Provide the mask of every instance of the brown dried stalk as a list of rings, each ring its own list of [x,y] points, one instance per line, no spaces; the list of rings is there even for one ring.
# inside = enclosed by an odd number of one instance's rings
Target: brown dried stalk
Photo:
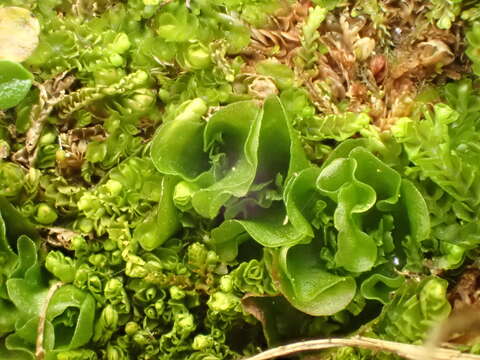
[[[265,351],[254,356],[244,360],[268,360],[305,351],[316,351],[339,347],[355,347],[378,351],[387,351],[410,360],[480,360],[480,356],[470,354],[462,353],[456,350],[441,348],[428,348],[424,346],[400,343],[367,337],[355,336],[357,337],[343,339],[339,338],[322,339],[305,341],[281,346]]]
[[[72,85],[75,79],[73,76],[67,76],[67,72],[63,72],[56,77],[41,84],[35,84],[39,90],[39,98],[38,103],[33,106],[30,115],[30,119],[31,125],[27,132],[25,147],[13,155],[13,160],[26,166],[30,167],[34,164],[38,151],[37,145],[40,138],[48,117],[53,110],[56,104],[60,102],[63,98],[67,89]]]
[[[43,348],[44,334],[46,318],[46,314],[48,309],[49,302],[57,290],[65,284],[61,282],[55,282],[49,289],[45,299],[43,305],[40,315],[39,322],[37,329],[36,347],[35,356],[37,360],[43,360],[45,357],[45,349]]]

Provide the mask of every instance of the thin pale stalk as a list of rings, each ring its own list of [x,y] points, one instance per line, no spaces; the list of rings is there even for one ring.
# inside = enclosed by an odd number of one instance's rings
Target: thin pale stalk
[[[269,360],[277,357],[284,356],[306,351],[317,351],[331,348],[342,347],[355,347],[377,351],[384,351],[393,353],[406,359],[413,360],[480,360],[480,356],[476,355],[468,354],[455,350],[442,348],[436,348],[432,349],[417,345],[407,344],[366,337],[357,336],[357,337],[341,339],[339,338],[334,338],[304,341],[281,346],[265,351],[254,356],[243,360]]]

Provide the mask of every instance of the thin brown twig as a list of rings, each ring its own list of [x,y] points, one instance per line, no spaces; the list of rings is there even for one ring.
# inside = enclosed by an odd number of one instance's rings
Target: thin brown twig
[[[35,356],[37,360],[43,360],[45,357],[45,350],[43,347],[46,316],[49,303],[54,294],[58,289],[65,284],[62,282],[55,282],[49,289],[45,299],[43,305],[40,315],[39,322],[37,329],[36,347]]]
[[[423,360],[428,358],[430,360],[480,360],[480,356],[463,353],[459,351],[450,349],[440,348],[429,349],[424,346],[401,343],[366,337],[356,336],[357,337],[343,339],[339,338],[335,338],[312,340],[285,345],[274,348],[243,360],[269,360],[280,356],[284,356],[305,351],[316,351],[338,347],[357,347],[377,351],[385,351],[390,352],[409,360]]]

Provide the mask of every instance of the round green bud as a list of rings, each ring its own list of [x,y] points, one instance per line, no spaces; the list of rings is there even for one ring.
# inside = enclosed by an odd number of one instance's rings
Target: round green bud
[[[195,323],[193,315],[189,313],[181,313],[177,315],[176,320],[176,325],[182,329],[182,331],[189,332],[195,330]]]
[[[211,250],[207,252],[206,264],[209,265],[216,265],[219,261],[220,260],[218,255],[212,250]]]
[[[195,337],[193,341],[192,348],[195,350],[203,350],[212,347],[214,344],[214,340],[211,336],[200,334],[196,336]]]
[[[305,106],[302,110],[302,116],[305,117],[310,117],[314,115],[315,113],[315,109],[311,106]]]
[[[77,220],[75,224],[75,229],[76,229],[82,233],[86,234],[92,232],[94,227],[93,221],[89,219],[85,218],[81,218]]]
[[[192,120],[199,119],[207,112],[208,108],[207,104],[203,99],[199,98],[194,98],[196,99],[186,101],[179,106],[181,110],[175,119],[179,121]]]
[[[156,94],[154,90],[146,88],[142,88],[140,89],[136,89],[131,97],[124,100],[124,106],[136,112],[140,112],[140,113],[148,111],[155,102],[156,98]]]
[[[87,282],[87,286],[90,291],[94,293],[101,293],[102,291],[103,286],[100,277],[96,275],[88,276],[88,272],[87,274],[88,278]]]
[[[45,260],[45,268],[63,282],[66,283],[70,283],[74,281],[75,277],[75,266],[74,262],[71,258],[67,257],[59,251],[50,251],[47,256]]]
[[[109,56],[109,60],[110,64],[116,67],[119,67],[123,65],[124,61],[123,57],[120,55],[116,53],[113,54]]]
[[[173,286],[169,288],[170,296],[170,297],[175,300],[179,300],[183,299],[186,295],[185,291],[184,291],[177,286]]]
[[[144,310],[144,312],[147,318],[152,319],[156,319],[158,315],[157,313],[154,305],[148,305]]]
[[[124,358],[122,350],[117,346],[113,346],[109,344],[107,347],[107,349],[106,356],[107,360],[123,360]]]
[[[132,80],[132,82],[136,84],[138,86],[145,85],[148,79],[148,73],[142,70],[138,70],[135,74],[135,76]]]
[[[157,7],[155,6],[150,5],[146,5],[143,9],[142,13],[142,17],[145,19],[149,19],[150,18],[154,15],[155,15],[156,11],[157,11]]]
[[[192,208],[191,201],[194,194],[199,190],[198,186],[192,183],[184,181],[180,181],[174,188],[173,200],[177,208],[183,211],[186,211]]]
[[[57,137],[53,132],[47,132],[47,133],[41,136],[39,140],[39,144],[42,145],[47,145],[55,143],[55,141]]]
[[[122,32],[117,34],[111,45],[111,49],[116,52],[116,53],[121,54],[125,52],[130,48],[131,44],[128,35]]]
[[[102,312],[101,319],[103,321],[104,325],[107,329],[111,329],[114,330],[117,326],[119,318],[118,313],[113,307],[112,305],[107,305],[103,310]]]
[[[22,189],[24,185],[24,180],[25,176],[24,172],[21,167],[13,163],[9,162],[4,162],[0,160],[0,196],[13,197],[19,194]]]
[[[109,279],[106,284],[105,287],[104,291],[105,297],[109,298],[113,296],[115,296],[121,292],[121,289],[123,289],[123,285],[122,281],[116,278],[112,278],[114,279]],[[109,299],[112,300],[114,299]]]
[[[220,278],[220,286],[219,286],[221,291],[229,293],[230,292],[233,290],[233,282],[234,284],[232,277],[229,275],[225,275]]]
[[[142,332],[138,331],[133,337],[133,341],[139,345],[147,345],[149,342],[149,340],[147,336],[142,330]]]
[[[105,185],[104,185],[108,192],[110,196],[114,197],[120,194],[123,188],[123,186],[119,181],[113,180],[111,180],[111,179],[107,181]]]
[[[146,267],[147,267],[149,271],[161,271],[163,268],[161,261],[154,260],[150,260],[146,262]]]
[[[191,69],[198,70],[203,69],[207,67],[211,64],[210,53],[209,49],[205,46],[199,43],[197,43],[189,46],[186,52],[185,57],[185,62],[187,67]]]
[[[72,240],[72,247],[74,251],[84,250],[88,249],[88,245],[85,239],[81,236],[75,236]]]
[[[38,205],[35,218],[36,221],[41,224],[46,225],[53,224],[51,223],[55,222],[58,217],[58,216],[54,209],[47,204],[46,203],[42,203]]]
[[[197,242],[195,242],[189,246],[187,251],[188,263],[195,266],[200,268],[205,266],[206,261],[208,252],[204,244]]]
[[[234,309],[239,303],[239,298],[230,293],[216,292],[210,296],[210,298],[207,303],[208,306],[211,310],[219,312],[225,312],[229,310]]]
[[[81,289],[85,289],[88,285],[89,275],[91,270],[90,269],[88,265],[84,264],[82,264],[77,270],[75,274],[75,276],[74,285]]]
[[[116,83],[122,79],[125,75],[125,73],[122,68],[102,67],[100,68],[94,72],[94,76],[95,82],[98,85],[110,85]]]
[[[104,241],[103,241],[102,245],[104,249],[104,250],[108,251],[112,251],[116,249],[117,249],[117,245],[115,241],[109,238]]]
[[[158,95],[161,101],[165,103],[169,101],[171,97],[171,96],[170,92],[165,89],[161,89],[158,91]]]
[[[126,267],[126,275],[133,278],[141,278],[145,277],[148,273],[148,272],[142,265],[134,264],[130,262],[127,262]]]
[[[118,249],[110,253],[110,264],[113,265],[118,265],[122,263],[123,261],[122,255],[122,251]]]
[[[79,200],[77,203],[77,205],[78,209],[82,211],[85,210],[89,210],[94,200],[94,198],[90,196],[88,195],[90,194],[84,194]]]
[[[438,302],[438,304],[442,304],[445,300],[445,296],[447,287],[447,284],[445,280],[437,278],[432,278],[424,285],[420,293],[420,299],[421,303],[426,303],[427,301],[432,302]],[[426,311],[430,311],[427,308]]]
[[[153,301],[157,296],[157,289],[154,287],[149,287],[145,292],[145,297],[148,302]]]
[[[140,327],[138,323],[137,322],[129,321],[125,326],[125,333],[130,336],[132,336],[140,330]]]
[[[57,163],[64,161],[66,158],[66,152],[64,150],[60,149],[58,149],[55,154],[55,159]]]
[[[91,264],[99,268],[103,268],[107,265],[108,261],[107,257],[103,254],[91,254],[88,259]]]

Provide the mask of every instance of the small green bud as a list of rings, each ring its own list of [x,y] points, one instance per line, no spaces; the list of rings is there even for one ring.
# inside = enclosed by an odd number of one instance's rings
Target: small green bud
[[[116,346],[113,346],[109,344],[107,347],[106,357],[107,359],[105,360],[121,360],[125,359],[123,352],[120,347]]]
[[[301,115],[302,113],[302,117],[310,117],[314,115],[315,113],[315,109],[311,106],[305,106],[302,110]]]
[[[180,328],[182,332],[191,332],[195,330],[195,321],[193,315],[189,313],[181,313],[176,316],[176,325]]]
[[[198,185],[184,181],[180,181],[175,187],[173,196],[173,200],[176,206],[182,211],[186,211],[192,208],[191,200],[193,196],[199,189]]]
[[[113,197],[119,195],[123,188],[123,186],[119,181],[113,180],[111,180],[111,179],[107,181],[105,185],[104,185],[111,197],[112,196]]]
[[[109,238],[102,243],[104,250],[108,251],[112,251],[116,249],[117,249],[117,245],[115,241]]]
[[[176,116],[175,120],[180,121],[200,119],[207,111],[208,107],[204,100],[200,98],[196,98],[180,104],[181,112]]]
[[[122,254],[121,250],[116,250],[110,253],[110,264],[113,265],[118,265],[122,263],[123,261]]]
[[[125,325],[125,333],[130,336],[132,336],[140,330],[140,327],[138,323],[131,321]]]
[[[179,300],[183,299],[186,295],[184,291],[177,286],[173,286],[169,288],[171,298],[175,300]]]
[[[239,302],[239,298],[230,293],[216,292],[210,296],[210,298],[207,303],[208,306],[211,310],[219,312],[226,312],[230,310],[234,309],[238,306]]]
[[[136,89],[133,94],[130,98],[125,99],[124,105],[134,111],[142,113],[147,111],[154,105],[156,98],[155,92],[152,89],[142,88],[140,89]]]
[[[87,284],[89,276],[90,270],[87,264],[82,264],[78,269],[75,274],[75,278],[74,283],[75,286],[81,289],[83,289],[87,288]]]
[[[53,224],[51,223],[55,222],[58,217],[58,216],[54,209],[47,204],[46,203],[42,203],[38,205],[36,213],[35,219],[38,223],[46,225]]]
[[[112,305],[107,305],[103,310],[101,316],[101,322],[102,320],[105,327],[105,328],[113,330],[116,329],[119,320],[118,313],[113,307]]]
[[[195,350],[203,350],[212,347],[214,344],[214,340],[211,336],[200,334],[196,336],[195,337],[193,341],[192,348]]]
[[[422,289],[420,293],[420,301],[422,308],[422,312],[426,314],[438,310],[438,308],[442,308],[446,302],[446,291],[448,283],[444,279],[436,278],[432,278],[426,282]]]
[[[13,197],[19,194],[22,189],[24,185],[24,180],[25,176],[24,172],[21,167],[13,163],[9,162],[4,162],[0,160],[0,196]]]
[[[188,247],[187,253],[188,263],[198,268],[201,268],[205,266],[207,258],[208,252],[208,251],[204,245],[200,243],[196,242],[194,243]]]
[[[46,269],[56,277],[65,283],[70,283],[74,281],[75,277],[75,265],[73,259],[67,257],[59,251],[50,251],[47,256],[45,260],[45,265]]]
[[[91,292],[96,293],[101,293],[103,287],[101,279],[96,275],[91,275],[93,276],[88,276],[87,285],[87,287]]]
[[[154,305],[148,305],[144,310],[144,312],[147,318],[152,319],[156,319],[158,315],[157,313]]]
[[[165,302],[161,299],[160,299],[156,301],[154,305],[157,313],[159,315],[163,314],[163,313],[165,309]]]
[[[165,103],[170,101],[171,95],[169,91],[165,89],[161,89],[158,91],[158,95],[161,101]]]
[[[107,257],[103,254],[93,254],[89,256],[89,259],[88,259],[91,264],[99,268],[103,268],[107,266],[108,261]]]
[[[79,200],[77,204],[78,209],[82,211],[89,210],[91,207],[92,202],[94,199],[87,193],[85,193]]]
[[[229,275],[225,275],[220,278],[220,290],[227,293],[231,292],[233,289],[233,280],[231,276]]]
[[[117,297],[123,288],[123,284],[122,281],[116,278],[114,278],[107,281],[104,291],[105,297],[111,301],[116,297]]]
[[[67,158],[67,154],[65,150],[58,148],[55,153],[55,160],[58,164],[59,163],[63,161]]]
[[[118,33],[110,46],[112,50],[119,54],[121,54],[125,52],[129,49],[131,45],[128,35],[122,32],[123,33]]]
[[[125,72],[120,68],[103,67],[95,71],[94,75],[95,83],[98,85],[110,85],[116,83],[122,79],[125,75]]]
[[[132,82],[133,82],[138,86],[146,85],[148,79],[148,75],[146,72],[142,70],[138,70],[134,75],[136,75],[132,78]]]
[[[207,252],[206,264],[209,265],[216,265],[219,261],[220,260],[218,255],[212,250],[211,250]]]
[[[139,345],[147,345],[149,342],[148,336],[142,331],[143,332],[138,331],[133,337],[133,341]]]
[[[52,132],[47,132],[47,133],[41,136],[39,140],[39,144],[42,145],[47,145],[55,143],[56,137],[58,136]]]
[[[86,250],[88,249],[88,245],[85,239],[81,236],[75,236],[72,240],[72,246],[73,250],[78,251],[82,250]]]
[[[120,55],[116,53],[113,54],[109,56],[109,60],[110,64],[116,67],[119,67],[123,65],[124,61],[123,57]]]
[[[146,267],[150,272],[155,271],[161,271],[163,268],[162,263],[159,261],[155,260],[154,260],[147,261],[146,266]]]
[[[127,262],[125,269],[125,272],[127,276],[134,278],[141,278],[145,277],[148,273],[148,271],[143,267],[145,266],[141,265],[135,264],[131,262]]]
[[[189,47],[186,52],[185,57],[185,66],[190,69],[198,70],[203,69],[207,67],[211,64],[210,53],[209,49],[205,46],[199,43],[189,45]]]
[[[80,218],[75,224],[75,228],[78,229],[81,233],[86,234],[87,234],[93,231],[94,225],[92,220],[85,218]]]
[[[157,289],[154,287],[149,287],[145,292],[145,297],[148,302],[153,301],[157,296]]]

